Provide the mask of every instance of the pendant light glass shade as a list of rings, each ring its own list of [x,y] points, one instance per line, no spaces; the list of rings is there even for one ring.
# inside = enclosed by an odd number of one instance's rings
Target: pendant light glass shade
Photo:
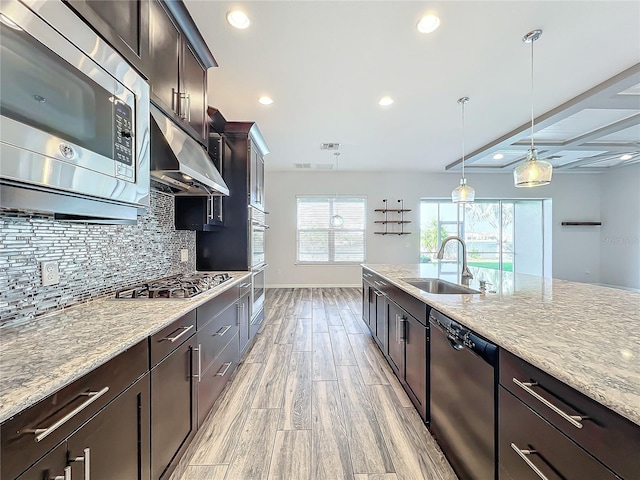
[[[527,154],[527,158],[524,163],[517,166],[514,170],[514,183],[515,187],[534,187],[547,185],[551,183],[553,166],[547,161],[540,159],[534,145],[534,121],[533,98],[533,44],[542,34],[542,30],[537,29],[526,34],[523,38],[523,42],[527,43],[531,43],[531,146]]]
[[[475,199],[475,192],[474,188],[466,184],[466,179],[464,178],[460,180],[460,185],[453,190],[451,195],[452,197],[452,202],[460,204],[473,203]]]
[[[475,199],[475,191],[472,187],[467,185],[465,174],[465,154],[464,131],[464,104],[469,101],[469,97],[461,97],[457,102],[462,106],[462,177],[460,181],[460,185],[453,190],[451,194],[452,202],[458,204],[462,204],[473,203]]]
[[[550,184],[552,177],[552,165],[548,162],[538,158],[537,150],[533,148],[528,152],[526,161],[518,166],[514,170],[514,183],[516,187],[536,187]]]

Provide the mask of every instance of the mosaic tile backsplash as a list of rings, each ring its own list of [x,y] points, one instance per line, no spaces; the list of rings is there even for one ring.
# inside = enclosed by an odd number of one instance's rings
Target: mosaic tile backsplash
[[[174,230],[174,197],[152,190],[148,214],[138,217],[138,225],[108,225],[71,223],[55,220],[49,215],[8,212],[0,212],[0,325],[29,318],[113,293],[118,289],[137,282],[195,270],[195,232]],[[56,261],[59,267],[60,281],[57,285],[44,287],[41,282],[40,263],[44,261]],[[188,262],[180,262],[180,249],[188,249]]]

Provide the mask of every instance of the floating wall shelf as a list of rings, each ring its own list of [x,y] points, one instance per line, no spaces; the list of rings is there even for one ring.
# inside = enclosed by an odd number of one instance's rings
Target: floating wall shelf
[[[564,221],[560,223],[563,226],[601,226],[601,222],[578,222]]]
[[[387,199],[383,199],[383,201],[385,208],[373,210],[376,212],[384,213],[384,220],[377,220],[373,223],[384,225],[384,231],[378,232],[374,232],[374,234],[381,235],[407,235],[411,233],[404,231],[404,225],[412,222],[404,219],[404,213],[412,211],[409,209],[404,209],[403,200],[399,198],[400,208],[398,209],[390,209],[386,208],[387,204]],[[389,225],[400,225],[400,231],[389,230]],[[395,216],[389,219],[389,214],[393,214]]]

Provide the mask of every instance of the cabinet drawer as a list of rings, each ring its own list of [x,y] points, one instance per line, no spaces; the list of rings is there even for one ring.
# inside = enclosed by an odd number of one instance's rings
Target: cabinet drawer
[[[148,367],[148,354],[147,341],[144,340],[74,382],[3,423],[0,432],[2,457],[0,477],[10,479],[15,477],[40,458],[85,422],[147,371]],[[35,434],[33,430],[42,430]]]
[[[200,329],[221,313],[231,304],[235,303],[238,298],[238,287],[235,286],[223,292],[197,308],[197,327]]]
[[[234,303],[206,325],[203,329],[198,331],[197,335],[200,352],[200,363],[202,371],[205,371],[228,343],[230,339],[235,336],[239,329],[238,322],[238,317],[237,304]]]
[[[547,479],[579,480],[588,479],[613,480],[618,478],[599,462],[529,408],[516,397],[503,388],[499,386],[499,460],[501,480],[507,479],[520,480],[540,480],[540,476],[535,471],[536,467]]]
[[[575,441],[623,478],[635,478],[640,470],[640,458],[637,454],[640,449],[640,427],[521,359],[501,349],[500,354],[500,383],[540,415]],[[575,424],[555,410],[557,409],[571,416],[587,417]],[[540,396],[543,400],[538,399],[536,395]],[[547,402],[555,407],[548,406]]]
[[[201,425],[230,377],[237,367],[239,360],[239,341],[236,333],[207,370],[202,373],[201,380],[198,384],[198,425]]]
[[[164,358],[188,339],[196,332],[196,311],[193,310],[150,337],[150,369],[156,365]]]

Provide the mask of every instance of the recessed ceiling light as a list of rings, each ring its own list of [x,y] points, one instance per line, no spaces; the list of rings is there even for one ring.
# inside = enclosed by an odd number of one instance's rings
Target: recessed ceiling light
[[[498,153],[496,154],[492,157],[494,160],[500,160],[504,158],[504,155],[500,153]]]
[[[388,106],[394,103],[394,101],[391,97],[387,96],[385,96],[381,98],[378,103],[382,106]]]
[[[630,160],[633,156],[630,154],[623,154],[620,158],[620,160],[626,161],[624,160]]]
[[[439,27],[440,23],[440,19],[436,15],[430,14],[421,18],[417,25],[417,30],[421,33],[431,33],[435,31]]]
[[[248,28],[251,22],[249,18],[243,11],[237,10],[232,10],[227,13],[227,20],[229,24],[235,28],[240,29],[244,29]]]
[[[269,105],[273,104],[273,100],[271,97],[267,96],[261,96],[258,101],[263,105]]]

